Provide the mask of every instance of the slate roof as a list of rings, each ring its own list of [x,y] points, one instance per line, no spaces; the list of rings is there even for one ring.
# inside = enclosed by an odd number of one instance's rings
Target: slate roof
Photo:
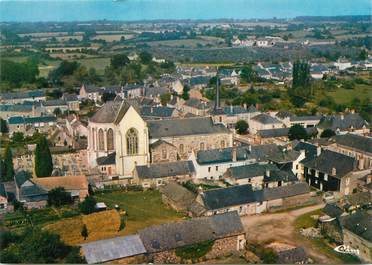
[[[227,106],[223,108],[223,112],[227,115],[231,116],[239,114],[248,113],[248,110],[243,107],[239,106]]]
[[[116,158],[116,152],[114,152],[107,155],[108,156],[99,157],[96,159],[97,165],[101,166],[104,165],[111,165],[115,164]]]
[[[169,92],[169,89],[168,89],[164,87],[146,87],[145,92],[145,96],[148,97],[158,97],[156,96],[161,95]]]
[[[372,138],[370,137],[363,136],[354,134],[347,134],[343,135],[337,135],[329,139],[329,141],[335,143],[339,145],[344,146],[355,149],[365,152],[372,153]]]
[[[250,105],[247,110],[249,114],[250,113],[258,112],[258,111],[255,106],[251,105]]]
[[[334,116],[322,117],[318,125],[319,128],[326,129],[331,129],[335,131],[338,129],[343,130],[344,130],[348,129],[352,127],[355,129],[360,129],[364,126],[368,127],[369,124],[358,114],[356,113],[350,113],[342,116],[340,115]]]
[[[57,117],[51,116],[30,117],[14,116],[13,116],[13,117],[8,118],[8,123],[13,125],[16,124],[28,124],[41,123],[41,122],[45,123],[54,122],[58,119],[55,118]]]
[[[254,120],[263,124],[271,124],[282,123],[279,120],[267,114],[263,113],[259,114],[258,115],[253,117],[252,120]]]
[[[312,115],[310,116],[292,116],[290,117],[290,121],[321,121],[319,120],[323,117],[319,115]]]
[[[207,164],[220,163],[229,162],[233,160],[233,153],[234,147],[228,147],[221,149],[201,150],[197,152],[196,157],[198,164]],[[235,147],[236,151],[236,157],[237,161],[246,160],[250,158],[253,158],[248,149],[248,147],[243,146],[241,147]]]
[[[187,135],[209,134],[224,133],[230,133],[230,131],[224,126],[220,124],[214,124],[212,119],[209,117],[204,117],[200,118],[195,118],[175,119],[163,120],[149,121],[147,122],[151,138],[171,137]]]
[[[76,94],[72,94],[64,93],[62,97],[62,99],[68,102],[77,101],[79,101],[78,96]]]
[[[303,162],[304,166],[309,168],[318,170],[322,172],[332,176],[332,168],[336,168],[336,176],[334,177],[340,178],[353,171],[355,167],[356,160],[352,157],[339,153],[328,150],[323,150],[319,156],[311,160]]]
[[[370,211],[366,211],[360,210],[356,212],[356,213],[345,216],[341,218],[341,223],[344,229],[346,229],[355,234],[372,243],[372,215]]]
[[[258,201],[257,193],[253,191],[252,186],[248,184],[246,185],[241,185],[224,188],[207,190],[200,194],[203,201],[205,207],[210,210],[214,210],[233,206],[246,204]]]
[[[260,148],[264,154],[264,155],[266,159],[279,164],[287,163],[295,161],[299,156],[301,152],[294,150],[289,150],[285,147],[273,144],[274,145],[264,145],[258,146],[255,148]]]
[[[102,93],[104,92],[104,88],[102,87],[84,85],[84,87],[87,93]]]
[[[323,207],[322,212],[330,217],[335,218],[341,216],[343,212],[344,211],[335,204],[326,204],[324,208]]]
[[[278,170],[279,170],[276,165],[272,164],[262,164],[254,163],[256,164],[245,165],[234,167],[229,168],[228,171],[230,174],[230,176],[236,179],[240,179],[251,178],[259,176],[265,176],[267,170],[271,171]]]
[[[54,99],[56,100],[51,100],[43,101],[42,104],[44,106],[60,106],[67,105],[67,102],[64,100],[58,99]]]
[[[143,106],[140,111],[141,116],[148,117],[168,118],[172,117],[173,113],[175,110],[175,108],[173,108],[162,106],[155,107],[149,106]]]
[[[0,94],[0,97],[5,100],[15,99],[32,98],[43,97],[45,96],[45,92],[42,90],[34,90],[32,91],[8,93],[4,93]]]
[[[175,148],[177,148],[172,144],[171,144],[168,142],[161,139],[158,140],[150,145],[151,149],[155,149],[161,145],[163,144],[171,146]]]
[[[276,200],[276,199],[285,198],[305,194],[310,192],[310,187],[307,183],[302,182],[289,185],[272,188],[267,189],[263,189],[262,198],[263,201]]]
[[[293,150],[299,151],[304,150],[305,152],[305,159],[304,159],[300,162],[304,163],[313,159],[317,156],[317,146],[307,142],[299,141],[298,143],[294,144]]]
[[[170,181],[164,185],[159,187],[160,192],[167,198],[177,205],[178,208],[187,209],[189,209],[194,202],[196,197],[196,195],[181,185],[174,181]]]
[[[33,105],[29,104],[13,104],[15,105],[7,104],[1,104],[0,107],[0,111],[3,112],[31,112],[33,108]]]
[[[28,201],[39,201],[46,200],[48,196],[48,192],[43,188],[33,182],[29,173],[25,171],[19,171],[15,176],[15,182],[18,187],[20,190],[20,200],[24,199]]]
[[[17,172],[14,177],[16,185],[19,187],[28,180],[32,178],[32,176],[29,172],[25,171],[22,170],[22,171]]]
[[[231,236],[243,234],[244,230],[238,213],[234,211],[223,214],[206,217],[195,218],[188,220],[173,223],[169,223],[156,226],[149,227],[139,231],[140,237],[148,253],[154,253],[173,249],[184,246],[190,245],[209,240],[214,240]]]
[[[169,177],[173,176],[186,175],[191,175],[195,173],[195,169],[193,165],[192,161],[178,161],[176,162],[162,163],[146,165],[142,166],[136,166],[135,170],[137,171],[137,174],[140,179],[157,178]]]
[[[87,243],[81,245],[85,258],[88,264],[99,263],[110,261],[123,258],[137,255],[145,253],[146,251],[142,242],[139,235],[128,235],[130,236],[125,236],[102,240],[95,241]]]
[[[185,101],[184,105],[194,108],[202,110],[209,109],[211,106],[211,104],[207,102],[205,102],[195,98],[191,98],[186,101]]]
[[[122,101],[107,101],[90,119],[91,122],[100,123],[113,123],[117,114],[122,103]]]

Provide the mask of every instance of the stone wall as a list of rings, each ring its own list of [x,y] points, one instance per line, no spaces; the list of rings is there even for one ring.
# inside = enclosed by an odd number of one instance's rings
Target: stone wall
[[[155,264],[167,264],[171,263],[173,264],[177,263],[181,263],[181,258],[179,257],[175,254],[175,250],[168,250],[170,251],[165,251],[157,253],[152,254],[152,262]]]
[[[147,257],[144,255],[136,255],[138,256],[127,257],[119,259],[106,262],[104,263],[109,264],[140,264],[147,263],[148,261]]]
[[[330,238],[339,244],[342,244],[343,240],[342,230],[338,220],[336,219],[332,220],[334,221],[322,222],[320,223],[321,233],[326,236]]]
[[[224,256],[233,252],[238,251],[238,236],[234,236],[232,237],[224,238],[215,240],[211,250],[206,254],[206,258],[208,259],[212,259],[217,257]]]
[[[151,148],[151,163],[169,162],[173,162],[177,161],[177,149],[176,147],[169,144],[161,144],[155,148]]]

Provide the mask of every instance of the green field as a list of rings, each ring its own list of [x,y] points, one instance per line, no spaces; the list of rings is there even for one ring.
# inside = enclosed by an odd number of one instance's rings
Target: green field
[[[152,225],[181,220],[183,215],[172,210],[162,203],[161,195],[159,191],[146,191],[142,192],[115,192],[95,195],[97,202],[105,202],[108,207],[114,207],[115,203],[119,205],[121,209],[125,210],[127,214],[126,222],[126,226],[124,230],[124,234],[131,234],[135,233],[139,230]]]
[[[369,98],[371,102],[372,98],[372,87],[371,87],[367,85],[358,85],[360,84],[356,85],[354,89],[350,89],[338,88],[338,89],[334,91],[326,92],[327,95],[331,97],[339,104],[349,103],[353,98],[357,98],[362,99]]]
[[[104,57],[102,58],[86,58],[78,60],[78,62],[82,65],[87,67],[88,69],[92,67],[96,69],[99,74],[103,74],[104,72],[105,67],[109,65],[110,63],[110,58]]]

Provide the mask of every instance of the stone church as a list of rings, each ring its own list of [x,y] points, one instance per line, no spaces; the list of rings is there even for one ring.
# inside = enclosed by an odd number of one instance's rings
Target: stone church
[[[189,155],[194,151],[231,147],[233,143],[232,134],[223,124],[214,124],[211,117],[179,118],[175,119],[155,120],[145,121],[140,115],[137,106],[126,100],[117,100],[108,102],[96,112],[94,116],[90,118],[88,126],[89,131],[88,138],[88,162],[90,167],[97,167],[97,158],[101,158],[109,155],[115,153],[115,161],[116,175],[124,177],[131,177],[134,169],[136,165],[146,165],[150,163],[167,162],[178,160],[188,159]]]

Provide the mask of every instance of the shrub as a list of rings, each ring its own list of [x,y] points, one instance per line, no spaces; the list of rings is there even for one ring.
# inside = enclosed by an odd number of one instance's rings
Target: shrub
[[[180,247],[176,249],[175,254],[179,257],[183,259],[197,259],[207,254],[211,249],[214,243],[214,241],[212,240],[208,240],[206,241],[191,245]]]

